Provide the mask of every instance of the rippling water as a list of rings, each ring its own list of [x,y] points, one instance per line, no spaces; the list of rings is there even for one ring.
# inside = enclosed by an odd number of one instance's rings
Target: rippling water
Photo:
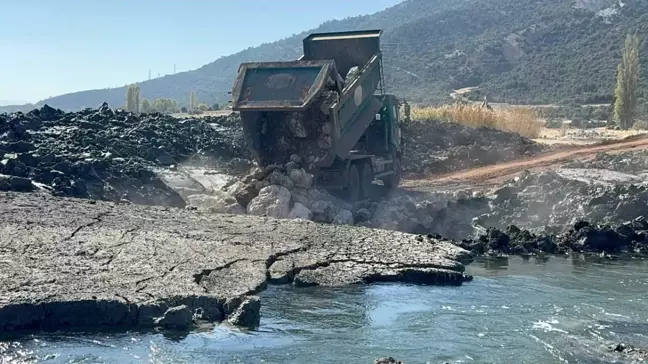
[[[133,332],[108,334],[46,334],[0,341],[1,362],[94,363],[127,363],[131,362],[182,363],[370,363],[377,357],[392,356],[407,363],[607,363],[620,357],[607,353],[606,345],[621,342],[648,347],[648,261],[597,261],[567,258],[553,258],[546,260],[512,258],[508,260],[475,262],[469,268],[476,280],[461,287],[440,287],[387,284],[336,289],[311,288],[297,289],[287,286],[272,287],[263,294],[262,325],[258,331],[246,333],[226,327],[206,327],[187,336]]]

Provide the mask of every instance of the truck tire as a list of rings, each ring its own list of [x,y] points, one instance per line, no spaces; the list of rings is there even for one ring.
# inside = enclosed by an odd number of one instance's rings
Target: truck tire
[[[394,156],[393,169],[394,173],[382,179],[385,186],[389,189],[393,189],[397,188],[400,182],[401,178],[401,161],[399,157]]]
[[[361,174],[361,198],[364,199],[370,198],[372,194],[373,183],[374,177],[373,168],[371,162],[366,161],[362,163]]]
[[[360,175],[359,170],[356,164],[351,164],[349,168],[346,192],[346,196],[349,201],[354,202],[359,200],[362,192],[361,185],[361,179]]]

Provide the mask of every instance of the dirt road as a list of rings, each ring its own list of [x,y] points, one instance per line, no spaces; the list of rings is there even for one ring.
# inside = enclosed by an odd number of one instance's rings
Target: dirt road
[[[566,149],[540,154],[530,158],[516,161],[498,164],[419,179],[403,181],[402,187],[408,189],[423,189],[443,185],[452,187],[467,184],[479,186],[496,184],[514,177],[524,170],[535,171],[553,169],[568,161],[577,160],[586,160],[595,157],[597,153],[617,153],[634,150],[648,149],[648,136],[642,135],[618,141],[600,143],[596,145],[574,146]]]

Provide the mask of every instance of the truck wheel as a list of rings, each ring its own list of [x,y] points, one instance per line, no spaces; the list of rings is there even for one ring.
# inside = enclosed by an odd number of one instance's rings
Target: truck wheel
[[[358,201],[361,195],[361,181],[360,174],[358,168],[356,164],[351,164],[349,168],[348,177],[348,182],[347,186],[346,193],[348,200],[353,202]]]
[[[370,162],[366,162],[362,164],[361,175],[361,199],[365,199],[369,198],[372,194],[372,189],[374,177],[373,170],[372,166]]]
[[[393,168],[394,172],[395,173],[388,176],[383,179],[382,180],[386,188],[393,189],[395,188],[399,185],[401,177],[401,163],[400,158],[396,157],[394,157]]]

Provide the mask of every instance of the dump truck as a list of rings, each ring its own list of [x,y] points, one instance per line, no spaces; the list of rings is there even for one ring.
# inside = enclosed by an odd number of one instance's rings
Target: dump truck
[[[311,34],[303,40],[303,56],[297,60],[277,62],[250,62],[241,64],[232,91],[232,110],[239,112],[246,142],[257,164],[263,168],[273,164],[278,165],[296,158],[314,175],[316,184],[323,187],[341,189],[351,201],[369,197],[373,182],[378,179],[388,188],[396,188],[400,182],[402,153],[399,120],[399,99],[394,95],[386,94],[380,43],[381,30],[358,31]]]

